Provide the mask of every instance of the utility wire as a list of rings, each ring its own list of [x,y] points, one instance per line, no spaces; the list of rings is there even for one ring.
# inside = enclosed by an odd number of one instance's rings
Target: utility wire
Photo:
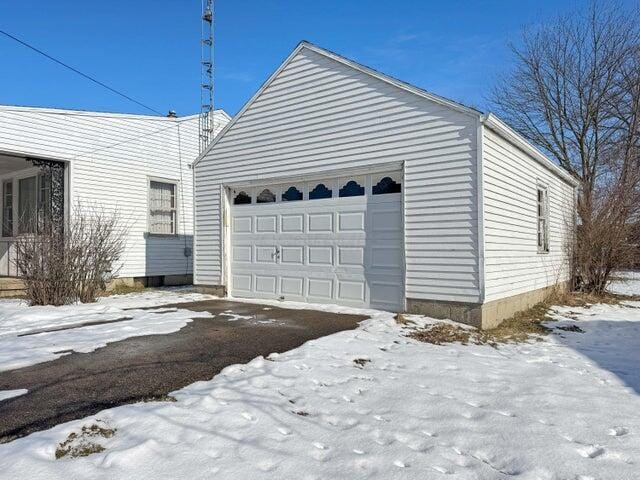
[[[110,91],[142,107],[159,115],[164,115],[164,114],[142,103],[119,91],[90,76],[63,62],[55,58],[41,50],[10,34],[6,31],[0,30],[0,33],[30,49],[40,54],[58,64],[105,88]]]

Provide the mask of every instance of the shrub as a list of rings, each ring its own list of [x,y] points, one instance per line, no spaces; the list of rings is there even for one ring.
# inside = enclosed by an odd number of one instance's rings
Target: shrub
[[[27,230],[33,232],[19,236],[16,242],[16,264],[18,273],[24,280],[26,295],[32,305],[62,305],[77,302],[93,302],[102,291],[106,288],[106,284],[116,272],[115,267],[122,254],[124,248],[126,231],[122,226],[117,212],[108,213],[103,209],[77,206],[74,210],[71,221],[64,225],[58,225],[40,218]]]

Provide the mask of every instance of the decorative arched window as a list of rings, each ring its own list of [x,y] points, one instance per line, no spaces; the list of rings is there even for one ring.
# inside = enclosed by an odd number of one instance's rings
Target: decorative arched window
[[[339,191],[339,197],[347,197],[360,196],[364,195],[365,188],[360,185],[354,180],[349,180]]]
[[[257,196],[256,201],[258,203],[268,203],[275,202],[276,200],[276,196],[272,191],[268,189],[265,189]]]
[[[394,193],[401,193],[401,183],[397,182],[390,177],[385,175],[378,183],[372,187],[372,194],[374,195]]]
[[[317,199],[332,198],[332,190],[326,187],[324,183],[319,183],[314,189],[309,192],[309,199]]]
[[[233,201],[234,205],[249,204],[253,203],[252,202],[251,196],[245,192],[244,191],[240,191],[235,197]]]
[[[303,198],[303,193],[294,186],[292,186],[285,190],[282,194],[282,200],[285,201],[295,201],[302,200]]]

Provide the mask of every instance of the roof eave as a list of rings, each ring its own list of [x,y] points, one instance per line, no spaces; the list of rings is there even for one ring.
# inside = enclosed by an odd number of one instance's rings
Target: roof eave
[[[482,124],[495,131],[504,138],[534,158],[537,162],[568,183],[575,187],[579,186],[579,181],[567,171],[556,164],[514,130],[492,113],[482,115],[481,120]]]

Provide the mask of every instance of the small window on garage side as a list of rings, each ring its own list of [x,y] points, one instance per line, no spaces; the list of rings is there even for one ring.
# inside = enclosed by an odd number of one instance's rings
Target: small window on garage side
[[[362,196],[365,192],[365,188],[358,183],[357,181],[353,180],[349,180],[339,191],[339,197],[347,197]]]
[[[547,187],[538,186],[537,191],[537,245],[539,253],[549,253],[549,216],[548,193]]]
[[[318,183],[309,193],[309,200],[315,199],[319,199],[330,198],[332,197],[332,190],[328,188],[324,183]]]
[[[282,200],[285,201],[298,201],[303,199],[303,194],[299,189],[294,186],[291,186],[285,190],[282,194]]]
[[[177,192],[177,185],[174,183],[155,181],[150,181],[149,186],[149,232],[157,234],[173,234],[177,233],[177,202],[176,198]]]
[[[401,183],[397,182],[389,176],[385,176],[380,179],[378,183],[372,186],[372,194],[375,195],[395,193],[401,193]]]
[[[235,196],[233,200],[233,205],[251,204],[252,202],[251,196],[244,191],[239,191]]]
[[[256,199],[256,203],[271,203],[276,201],[276,195],[269,189],[264,189],[257,195]]]

